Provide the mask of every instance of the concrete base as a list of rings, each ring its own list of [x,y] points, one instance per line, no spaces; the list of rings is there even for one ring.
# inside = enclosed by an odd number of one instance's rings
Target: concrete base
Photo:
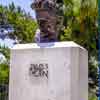
[[[9,100],[88,100],[88,52],[83,48],[73,42],[57,42],[55,43],[48,43],[40,44],[41,46],[36,45],[38,44],[19,44],[15,46],[11,50],[11,59],[10,76],[9,95]]]

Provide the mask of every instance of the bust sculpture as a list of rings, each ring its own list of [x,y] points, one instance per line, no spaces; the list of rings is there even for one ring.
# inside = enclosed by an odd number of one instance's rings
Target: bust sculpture
[[[53,42],[58,41],[58,38],[60,26],[61,26],[63,21],[62,22],[63,18],[57,14],[58,11],[56,5],[56,0],[35,0],[34,3],[33,2],[31,6],[36,12],[36,16],[38,24],[40,29],[40,33],[38,32],[37,31],[35,36],[39,38],[39,42]]]

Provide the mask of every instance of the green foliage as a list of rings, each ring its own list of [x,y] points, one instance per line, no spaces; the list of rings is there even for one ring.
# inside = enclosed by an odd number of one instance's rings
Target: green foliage
[[[0,61],[0,84],[8,84],[9,78],[9,62],[10,56],[10,52],[9,48],[4,46],[0,46],[0,54],[4,54],[2,55],[4,56],[6,60],[5,60],[1,63]]]
[[[12,34],[10,34],[10,37],[16,39],[20,42],[22,43],[23,42],[24,43],[29,42],[33,42],[33,38],[36,30],[37,29],[37,25],[36,21],[33,20],[30,16],[23,14],[23,11],[22,13],[20,9],[19,11],[19,7],[18,10],[15,12],[9,12],[8,16],[8,20],[10,23],[11,24],[12,24],[15,30],[16,31]]]
[[[19,13],[15,13],[9,12],[12,14],[9,14],[9,18],[8,19],[11,25],[12,24],[13,25],[15,32],[11,34],[10,35],[11,38],[16,39],[20,42],[23,43],[21,42],[25,43],[28,42],[32,42],[33,40],[34,35],[37,28],[37,26],[36,22],[32,19],[26,17],[25,19],[25,17],[18,14]]]
[[[8,84],[9,80],[9,68],[8,64],[4,63],[0,64],[0,84]]]
[[[0,62],[0,100],[5,100],[5,98],[8,98],[8,91],[9,77],[9,62],[10,56],[10,52],[9,48],[8,48],[4,46],[0,46],[0,54],[3,54],[3,56],[7,59],[2,62]],[[1,56],[2,55],[0,55],[0,56]]]
[[[87,49],[89,54],[89,93],[91,93],[90,97],[89,95],[89,100],[96,100],[97,81],[97,75],[98,77],[97,69],[98,65],[94,63],[97,62],[97,49],[96,44],[98,27],[97,22],[98,13],[97,0],[93,1],[95,0],[64,0],[63,8],[64,16],[64,27],[65,27],[62,33],[61,35],[60,33],[60,41],[67,41],[71,40],[76,42],[77,43],[81,45]],[[96,92],[93,92],[94,91]]]
[[[10,56],[10,51],[8,47],[4,46],[0,46],[0,53],[4,55],[3,56],[6,58],[6,62],[9,62]]]
[[[14,30],[14,32],[9,34],[9,37],[12,39],[16,40],[20,43],[27,43],[35,41],[33,39],[33,38],[35,34],[35,32],[38,26],[36,21],[34,19],[33,20],[31,16],[23,11],[22,11],[20,7],[15,7],[14,3],[13,3],[8,6],[10,7],[2,7],[1,5],[0,10],[1,8],[0,13],[3,14],[3,12],[6,17],[8,24],[11,24],[13,26]],[[1,21],[5,18],[1,17],[0,17]]]
[[[88,99],[91,100],[97,100],[98,99],[96,95],[94,94],[96,93],[90,92],[89,95]]]

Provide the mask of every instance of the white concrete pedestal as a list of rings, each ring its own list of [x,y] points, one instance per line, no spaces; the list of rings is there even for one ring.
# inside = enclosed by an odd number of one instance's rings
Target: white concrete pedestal
[[[11,61],[10,74],[9,93],[9,100],[88,100],[88,54],[86,50],[73,42],[56,42],[52,47],[52,43],[49,43],[41,44],[41,47],[36,44],[19,44],[15,46],[11,50]],[[44,46],[47,45],[49,46]]]

